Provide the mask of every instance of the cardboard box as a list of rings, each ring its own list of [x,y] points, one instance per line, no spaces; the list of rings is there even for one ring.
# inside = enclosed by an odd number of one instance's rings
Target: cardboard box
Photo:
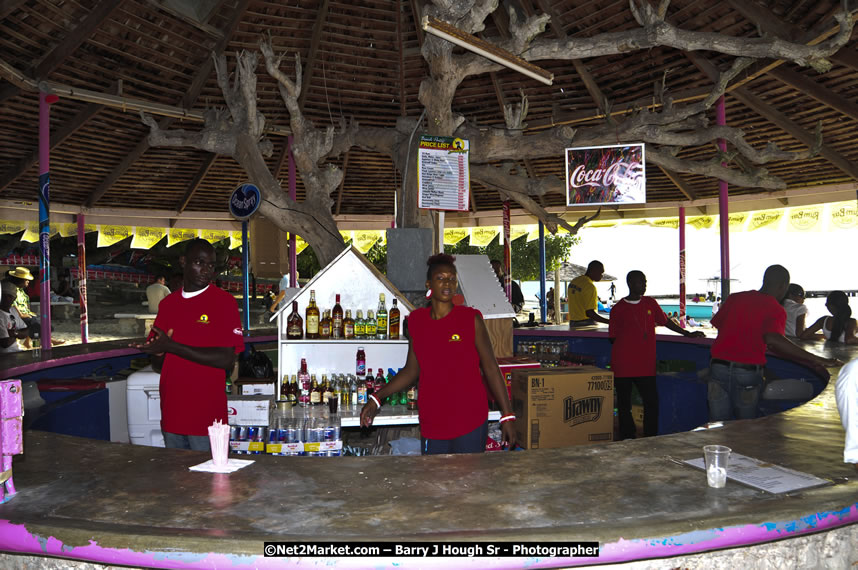
[[[239,395],[266,395],[277,396],[276,383],[273,379],[238,378],[234,383],[237,388]]]
[[[228,419],[229,425],[246,426],[263,426],[268,427],[271,423],[272,416],[275,405],[273,396],[267,395],[251,395],[247,396],[231,395],[227,397]]]
[[[516,425],[518,444],[527,449],[567,447],[573,445],[613,441],[613,406],[614,398],[612,371],[590,366],[569,368],[516,369],[512,375],[512,387],[513,409],[517,417]]]
[[[531,369],[540,368],[539,362],[527,356],[514,356],[508,357],[497,358],[499,367],[506,384],[510,401],[512,401],[512,372],[518,369]],[[490,401],[492,399],[491,394],[489,394]]]

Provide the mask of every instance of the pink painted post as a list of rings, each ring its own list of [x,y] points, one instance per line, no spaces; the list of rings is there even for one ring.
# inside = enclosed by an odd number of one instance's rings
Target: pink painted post
[[[684,206],[679,206],[679,224],[678,228],[679,232],[679,316],[680,326],[686,327],[686,255],[685,232],[686,217]]]
[[[0,461],[0,503],[5,502],[16,493],[12,476],[12,456],[23,453],[22,427],[23,407],[22,388],[20,379],[0,381],[0,453],[2,457]]]
[[[719,220],[720,234],[721,262],[721,294],[722,300],[726,299],[730,292],[730,272],[729,249],[729,219],[728,196],[728,186],[726,182],[722,180],[719,183]],[[716,108],[716,125],[726,125],[725,99],[723,95],[719,98]],[[723,139],[718,139],[718,147],[724,152],[726,152],[726,141]],[[722,167],[727,165],[722,162]]]
[[[503,201],[503,231],[504,247],[503,251],[504,283],[504,290],[508,299],[512,302],[511,271],[511,264],[510,225],[511,221],[510,210],[510,201]]]
[[[296,200],[297,193],[296,168],[294,157],[292,152],[293,136],[289,135],[287,141],[288,164],[289,172],[288,179],[289,191],[289,195],[292,200]],[[298,287],[297,274],[297,266],[296,237],[294,233],[289,233],[289,260],[290,282],[291,287]]]
[[[79,279],[78,284],[80,311],[80,320],[81,340],[82,344],[87,344],[88,340],[87,277],[85,239],[85,218],[84,214],[77,214],[77,252]]]

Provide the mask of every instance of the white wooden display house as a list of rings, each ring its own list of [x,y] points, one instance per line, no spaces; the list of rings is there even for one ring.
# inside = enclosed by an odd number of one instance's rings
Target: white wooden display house
[[[414,308],[395,286],[356,249],[350,245],[290,298],[286,298],[282,308],[277,311],[271,320],[277,319],[279,373],[281,381],[284,375],[298,374],[302,357],[307,359],[308,371],[320,381],[322,374],[355,374],[357,349],[360,345],[365,348],[366,366],[376,372],[378,367],[382,367],[386,377],[388,368],[395,371],[404,366],[407,354],[408,342],[404,335],[405,319]],[[292,301],[297,301],[299,313],[306,323],[306,309],[309,304],[311,290],[315,292],[316,303],[322,316],[325,310],[334,308],[336,294],[340,294],[340,304],[344,312],[349,309],[354,320],[358,309],[362,310],[365,319],[368,310],[377,311],[380,293],[384,293],[386,309],[390,313],[393,299],[397,300],[400,316],[400,340],[340,339],[311,339],[293,340],[286,337],[288,315],[292,312]]]

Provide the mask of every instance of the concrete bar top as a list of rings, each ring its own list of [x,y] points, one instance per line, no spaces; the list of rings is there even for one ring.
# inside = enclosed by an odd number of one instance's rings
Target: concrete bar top
[[[341,557],[315,561],[324,565],[351,568],[379,567],[544,568],[674,557],[788,539],[847,526],[852,538],[845,547],[816,549],[838,555],[829,568],[855,561],[858,514],[858,471],[842,460],[844,434],[836,407],[832,382],[816,400],[783,413],[752,420],[730,422],[720,428],[627,441],[560,449],[426,457],[343,457],[339,458],[248,456],[254,463],[229,475],[192,472],[187,469],[210,458],[206,453],[115,444],[33,431],[25,433],[25,454],[14,459],[14,477],[19,493],[0,507],[0,550],[127,565],[180,568],[189,567],[272,568],[312,563],[310,559],[262,557],[264,541],[598,541],[602,547],[598,559],[545,557],[433,559],[385,557],[374,559]],[[827,479],[832,484],[786,495],[774,495],[729,481],[724,489],[708,489],[704,472],[674,462],[701,456],[705,444],[724,444],[738,453]],[[814,349],[848,360],[853,351],[819,346]],[[788,551],[796,541],[787,540],[772,545]],[[682,566],[685,557],[665,563]]]

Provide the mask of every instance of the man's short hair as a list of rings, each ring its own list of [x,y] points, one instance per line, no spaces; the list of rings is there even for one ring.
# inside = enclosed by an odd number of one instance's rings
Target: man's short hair
[[[774,264],[770,266],[765,270],[763,280],[764,285],[768,284],[780,286],[788,285],[790,280],[790,275],[788,270],[781,265]]]
[[[593,260],[588,264],[587,268],[587,272],[589,272],[597,268],[604,270],[604,266],[603,263],[597,260]]]

